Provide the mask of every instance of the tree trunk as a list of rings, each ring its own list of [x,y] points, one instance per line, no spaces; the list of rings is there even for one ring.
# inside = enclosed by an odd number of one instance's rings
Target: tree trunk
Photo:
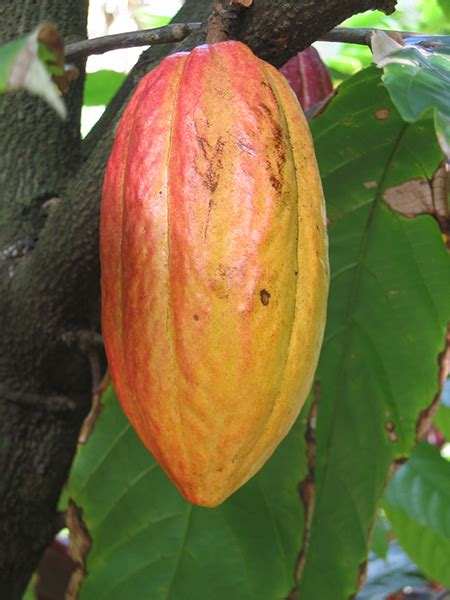
[[[0,598],[20,599],[38,558],[56,532],[56,505],[72,459],[84,407],[88,401],[89,378],[84,359],[78,356],[72,361],[72,353],[64,348],[58,357],[58,336],[63,329],[71,326],[72,315],[59,315],[49,320],[48,309],[51,303],[46,295],[53,290],[40,286],[37,276],[18,293],[14,284],[33,249],[39,245],[39,238],[46,225],[47,213],[43,205],[48,198],[63,195],[66,183],[78,170],[81,160],[79,125],[82,101],[83,79],[82,75],[67,96],[68,119],[64,122],[41,100],[24,93],[0,96],[0,250],[1,322],[0,387]],[[86,38],[87,3],[76,0],[37,3],[29,1],[2,3],[0,10],[0,42],[4,43],[19,35],[30,31],[45,20],[54,20],[65,39],[74,41]],[[73,399],[79,393],[78,403],[60,396],[69,392]]]
[[[0,314],[2,335],[0,339],[0,579],[0,597],[4,600],[19,600],[37,561],[61,524],[57,514],[57,502],[75,452],[79,428],[89,407],[92,384],[88,361],[78,348],[64,343],[63,334],[83,330],[99,330],[99,300],[98,229],[100,191],[106,159],[110,151],[116,123],[123,107],[140,77],[173,48],[163,47],[145,52],[101,120],[84,144],[80,143],[79,130],[83,75],[75,83],[66,99],[70,116],[64,123],[39,99],[23,93],[0,96],[1,133],[0,138]],[[351,14],[370,8],[393,9],[395,0],[282,0],[254,0],[253,6],[244,13],[235,30],[235,37],[249,44],[258,55],[278,65]],[[0,4],[0,43],[31,30],[40,22],[52,20],[69,43],[83,38],[86,34],[87,2],[76,0],[36,2],[32,0],[18,0]],[[208,0],[187,0],[176,21],[203,20],[213,3]],[[177,46],[188,49],[203,40],[197,33]]]

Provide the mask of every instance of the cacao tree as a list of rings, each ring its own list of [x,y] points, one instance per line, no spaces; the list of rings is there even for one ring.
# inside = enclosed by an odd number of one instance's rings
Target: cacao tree
[[[0,56],[0,91],[12,92],[0,96],[0,289],[1,342],[0,369],[0,598],[21,599],[41,556],[61,529],[69,527],[71,540],[71,577],[67,597],[90,599],[206,598],[247,600],[381,598],[374,559],[367,585],[359,592],[367,573],[368,556],[406,560],[390,591],[432,580],[449,587],[450,466],[440,449],[450,438],[448,398],[440,399],[446,380],[450,286],[448,254],[449,60],[450,41],[447,36],[388,38],[381,33],[330,31],[347,18],[373,8],[392,14],[396,0],[324,0],[320,3],[296,0],[240,2],[241,11],[205,0],[187,0],[172,21],[185,24],[158,34],[167,42],[147,49],[113,95],[84,74],[84,60],[93,49],[79,44],[86,38],[88,2],[17,2],[0,5],[0,43],[9,50]],[[98,241],[101,187],[120,116],[140,80],[170,53],[189,50],[205,42],[207,17],[213,12],[208,32],[215,27],[249,46],[256,56],[279,68],[318,39],[337,36],[371,42],[374,64],[351,74],[347,62],[335,60],[330,71],[340,84],[332,98],[327,78],[321,103],[304,87],[303,105],[307,112],[326,200],[331,278],[324,343],[312,390],[293,428],[262,469],[227,500],[212,510],[186,502],[139,440],[120,407],[112,387],[102,377],[107,367],[101,335]],[[97,93],[106,98],[107,109],[84,140],[80,135],[80,108]],[[12,82],[11,69],[20,48],[34,67]],[[54,23],[76,68],[63,69],[61,42],[48,22]],[[65,93],[63,104],[51,86],[51,76]],[[218,123],[227,99],[215,98]],[[441,438],[435,449],[424,438],[435,432]],[[396,538],[410,558],[392,544],[388,547],[388,536]],[[46,101],[68,117],[61,120]],[[313,106],[304,106],[305,96],[315,98]],[[440,15],[448,15],[448,6],[442,1]],[[293,66],[281,70],[290,78]],[[27,592],[34,598],[34,582]]]

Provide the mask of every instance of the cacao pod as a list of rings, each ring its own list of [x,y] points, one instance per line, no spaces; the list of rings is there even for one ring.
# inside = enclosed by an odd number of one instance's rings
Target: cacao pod
[[[122,407],[141,439],[184,496],[194,504],[217,506],[260,469],[292,426],[311,387],[323,335],[328,285],[327,239],[321,183],[308,127],[292,90],[276,69],[254,56],[250,49],[237,41],[198,47],[191,52],[172,55],[141,80],[121,119],[103,184],[100,236],[103,334],[112,377]]]
[[[329,97],[333,91],[333,87],[330,75],[326,66],[321,59],[319,54],[314,47],[310,47],[298,53],[280,68],[280,72],[285,76],[296,95],[304,111],[312,108],[322,101]]]

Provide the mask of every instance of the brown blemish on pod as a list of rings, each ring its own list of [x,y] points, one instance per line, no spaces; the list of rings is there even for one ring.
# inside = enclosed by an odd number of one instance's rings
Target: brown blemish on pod
[[[261,303],[265,306],[267,306],[269,303],[271,295],[266,289],[262,289],[261,291],[260,289],[260,295]]]

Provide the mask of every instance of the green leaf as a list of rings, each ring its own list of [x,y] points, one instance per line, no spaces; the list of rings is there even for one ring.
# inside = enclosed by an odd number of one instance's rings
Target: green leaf
[[[152,6],[147,6],[143,5],[136,7],[133,11],[133,16],[139,24],[141,28],[146,29],[161,27],[170,22],[173,17],[181,7],[183,1],[177,0],[165,0],[165,3],[153,3]]]
[[[450,0],[438,0],[438,3],[440,7],[447,19],[450,19]]]
[[[0,47],[0,92],[4,93],[10,90],[9,80],[10,74],[15,60],[26,45],[27,41],[27,36],[23,36],[14,40],[13,40],[7,44]]]
[[[50,75],[55,76],[53,75],[63,76],[65,72],[65,69],[57,64],[57,57],[53,51],[48,48],[48,46],[40,41],[38,41],[38,55],[39,59],[45,66],[47,71]]]
[[[443,392],[442,397],[441,403],[437,412],[434,418],[434,423],[437,428],[444,436],[447,441],[450,442],[450,378],[447,382]]]
[[[161,27],[167,24],[171,21],[171,16],[162,16],[153,14],[151,7],[139,6],[133,11],[133,15],[136,20],[141,28],[145,29],[149,29]]]
[[[333,67],[328,67],[329,72],[333,82],[334,87],[336,87],[346,79],[351,76],[351,73],[346,72],[346,71]]]
[[[86,74],[84,93],[84,99],[83,104],[86,106],[98,106],[107,105],[118,90],[127,76],[125,74],[110,70],[101,70]]]
[[[393,44],[384,32],[377,32],[372,40],[375,62],[384,69],[383,81],[387,88],[395,105],[406,122],[414,122],[423,117],[426,113],[431,111],[434,115],[436,130],[441,147],[446,155],[450,157],[450,36],[423,36],[406,40],[408,45],[404,47],[394,43],[391,51],[381,56],[376,50],[377,44],[383,45],[383,40],[387,38],[387,44]]]
[[[450,157],[450,115],[446,115],[439,111],[435,111],[434,116],[435,129],[440,145],[447,157]]]
[[[58,91],[50,77],[55,75],[64,76],[65,70],[57,64],[57,57],[45,42],[49,30],[51,30],[53,39],[59,35],[51,24],[45,24],[36,28],[34,32],[13,40],[0,48],[0,93],[16,91],[23,89],[41,97],[58,113],[61,118],[66,118],[66,109]]]
[[[387,597],[400,591],[406,586],[413,587],[422,587],[426,584],[426,580],[413,563],[409,559],[397,543],[393,542],[389,547],[389,551],[385,559],[378,558],[371,556],[368,563],[368,570],[366,582],[361,590],[356,596],[356,600],[386,600]]]
[[[22,600],[36,600],[35,589],[35,585],[33,579],[31,579],[28,585],[22,598]]]
[[[371,62],[371,55],[368,49],[361,46],[356,46],[352,44],[339,44],[339,50],[331,55],[329,49],[327,49],[325,42],[321,43],[314,43],[315,47],[320,48],[320,52],[325,51],[325,61],[329,70],[334,70],[343,75],[342,77],[338,75],[336,84],[365,67],[369,66]]]
[[[427,576],[446,586],[450,586],[449,558],[450,554],[450,463],[441,457],[439,450],[423,441],[415,450],[410,459],[396,472],[385,493],[383,504],[385,510],[392,525],[393,531],[399,542],[410,557]]]
[[[79,449],[70,477],[69,493],[84,510],[83,515],[93,539],[93,548],[88,559],[88,576],[82,588],[81,600],[121,600],[128,598],[139,600],[213,598],[217,600],[271,600],[287,596],[293,585],[294,568],[303,533],[303,513],[297,487],[306,474],[303,426],[301,419],[260,473],[216,510],[201,508],[186,503],[161,469],[142,445],[121,410],[111,389],[105,399],[105,407],[87,444]]]
[[[312,121],[312,130],[327,203],[329,226],[331,281],[327,327],[319,367],[320,392],[317,428],[316,498],[306,563],[300,583],[300,599],[345,600],[356,591],[359,568],[366,560],[370,530],[392,461],[409,453],[415,441],[416,423],[422,410],[430,405],[436,392],[438,371],[437,357],[444,345],[449,308],[450,289],[448,257],[437,222],[430,215],[408,219],[391,210],[382,199],[387,188],[415,179],[431,179],[442,158],[430,120],[410,124],[404,123],[381,84],[379,71],[373,67],[355,75],[342,84],[336,97],[319,117]]]
[[[371,550],[380,558],[386,558],[388,552],[389,546],[389,540],[388,536],[390,529],[386,520],[383,516],[379,514],[375,521],[372,537]]]
[[[391,27],[393,18],[378,10],[372,10],[362,13],[356,14],[347,19],[342,24],[347,27],[370,28],[374,27],[387,28]]]
[[[359,27],[387,29],[401,31],[427,31],[441,33],[446,33],[449,28],[449,23],[443,17],[442,11],[444,6],[449,4],[449,0],[405,0],[398,0],[395,12],[388,16],[379,11],[368,11],[364,13],[355,15],[343,22],[343,25],[349,27]]]

